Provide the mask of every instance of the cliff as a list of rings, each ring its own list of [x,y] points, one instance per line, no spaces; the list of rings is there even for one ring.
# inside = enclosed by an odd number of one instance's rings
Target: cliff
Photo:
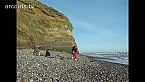
[[[72,34],[72,29],[73,31],[72,25],[67,17],[63,14],[56,10],[51,7],[49,7],[36,0],[17,0],[17,5],[21,5],[32,6],[31,8],[17,8],[17,48],[32,48],[35,46],[39,46],[41,50],[42,49],[48,49],[56,51],[59,51],[70,52],[73,45],[77,45],[76,44],[75,40]]]

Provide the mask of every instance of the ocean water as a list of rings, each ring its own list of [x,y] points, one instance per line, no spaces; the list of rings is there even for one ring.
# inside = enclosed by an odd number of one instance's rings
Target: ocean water
[[[117,63],[124,64],[128,65],[129,64],[128,61],[128,52],[92,52],[94,53],[90,52],[86,52],[88,53],[81,53],[84,55],[90,56],[96,58],[96,59],[110,62]]]

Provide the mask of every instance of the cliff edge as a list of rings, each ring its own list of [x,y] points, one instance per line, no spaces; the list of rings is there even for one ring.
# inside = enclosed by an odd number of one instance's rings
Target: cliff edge
[[[56,51],[59,51],[70,52],[73,45],[77,45],[73,36],[72,33],[73,28],[72,25],[67,17],[62,13],[56,10],[51,7],[49,7],[36,0],[17,0],[17,5],[23,5],[30,6],[31,4],[31,8],[17,8],[17,48],[32,48],[36,46],[38,46],[42,49],[48,49]]]

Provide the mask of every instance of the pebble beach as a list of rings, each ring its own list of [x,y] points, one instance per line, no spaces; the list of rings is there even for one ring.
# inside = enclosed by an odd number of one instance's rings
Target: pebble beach
[[[79,54],[77,60],[78,61],[73,60],[71,54],[63,52],[50,51],[50,57],[45,57],[45,52],[44,50],[40,50],[41,55],[39,56],[32,55],[33,51],[32,49],[17,49],[17,82],[127,82],[129,81],[128,72],[128,65],[114,63],[98,60],[94,60],[93,58],[89,57]]]

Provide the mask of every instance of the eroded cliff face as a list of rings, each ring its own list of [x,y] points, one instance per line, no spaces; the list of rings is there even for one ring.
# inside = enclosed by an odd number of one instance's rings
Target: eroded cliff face
[[[76,44],[75,40],[72,34],[72,25],[67,17],[63,14],[59,12],[51,7],[49,7],[43,4],[36,0],[17,0],[17,5],[30,5],[34,7],[32,8],[17,8],[17,48],[33,48],[34,46],[38,46],[42,49],[47,49],[59,51],[71,52],[71,49],[73,45],[77,45]]]

